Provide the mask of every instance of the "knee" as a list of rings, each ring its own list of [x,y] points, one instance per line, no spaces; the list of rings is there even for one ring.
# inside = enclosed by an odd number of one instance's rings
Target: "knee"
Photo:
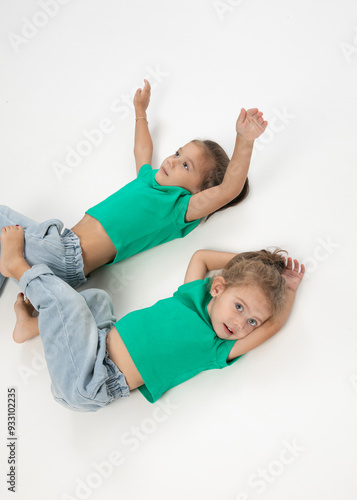
[[[64,399],[60,397],[54,396],[55,401],[62,406],[72,411],[81,412],[94,412],[99,410],[104,405],[98,405],[95,401],[91,401],[84,398],[78,397],[71,397],[69,396]]]
[[[78,292],[87,300],[85,301],[90,301],[94,299],[98,300],[111,300],[110,297],[106,291],[105,291],[101,289],[91,288]]]
[[[108,306],[110,311],[114,310],[113,309],[112,301],[107,292],[101,289],[87,289],[78,293],[86,300],[87,305],[94,315],[100,311],[107,310]]]
[[[18,212],[16,212],[9,207],[5,205],[0,205],[0,228],[10,225],[19,224],[19,223],[16,216]]]
[[[4,205],[0,205],[0,216],[7,216],[11,211],[11,210],[8,206]]]

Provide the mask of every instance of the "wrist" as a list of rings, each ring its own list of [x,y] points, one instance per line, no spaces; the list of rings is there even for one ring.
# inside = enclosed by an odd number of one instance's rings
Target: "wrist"
[[[146,108],[136,106],[134,109],[135,109],[135,115],[136,117],[141,116],[145,116],[146,118]]]
[[[286,289],[285,298],[285,306],[286,310],[290,311],[295,300],[296,294],[296,290],[290,289],[292,288],[288,288]]]
[[[148,125],[148,121],[146,117],[142,116],[138,116],[135,118],[135,122],[142,121],[147,123]]]
[[[135,119],[135,126],[138,123],[142,122],[146,124],[147,125],[148,125],[148,121],[146,117],[142,116],[137,116]]]
[[[242,144],[246,144],[248,146],[253,147],[255,140],[256,139],[250,140],[246,139],[245,137],[238,132],[237,131],[237,136],[236,138],[237,142],[241,142]]]

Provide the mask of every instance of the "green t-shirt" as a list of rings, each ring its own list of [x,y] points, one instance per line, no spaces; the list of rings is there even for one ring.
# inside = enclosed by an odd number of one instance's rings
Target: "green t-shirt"
[[[155,179],[156,170],[152,170],[150,164],[146,164],[141,167],[137,178],[103,201],[86,211],[101,223],[117,250],[116,257],[112,263],[118,262],[138,253],[176,238],[184,237],[199,224],[200,220],[185,222],[185,217],[191,193],[183,188],[175,186],[160,186]]]
[[[180,286],[172,297],[158,301],[154,306],[131,312],[118,321],[115,325],[139,372],[144,382],[143,386],[138,388],[149,402],[153,403],[159,399],[164,392],[205,370],[223,368],[232,364],[237,358],[228,363],[227,358],[236,340],[224,340],[219,338],[213,330],[207,310],[207,306],[211,298],[207,280],[197,280]]]

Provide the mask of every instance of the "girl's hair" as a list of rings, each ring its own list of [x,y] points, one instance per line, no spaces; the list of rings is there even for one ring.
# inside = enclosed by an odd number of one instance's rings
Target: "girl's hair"
[[[197,139],[190,141],[202,147],[205,153],[215,166],[207,170],[201,183],[200,190],[202,191],[211,187],[216,186],[222,183],[226,170],[230,161],[229,157],[221,146],[215,142],[210,140],[200,140]],[[249,182],[247,177],[242,189],[238,196],[222,207],[215,211],[217,212],[238,204],[246,198],[249,192]],[[213,212],[205,218],[208,219],[214,212]]]
[[[221,275],[224,279],[226,284],[226,288],[242,285],[254,285],[259,287],[266,297],[271,307],[271,313],[273,317],[280,311],[284,303],[286,289],[285,284],[285,279],[281,276],[285,268],[285,260],[281,254],[287,252],[278,248],[272,252],[267,250],[254,251],[241,253],[232,258],[222,271]]]

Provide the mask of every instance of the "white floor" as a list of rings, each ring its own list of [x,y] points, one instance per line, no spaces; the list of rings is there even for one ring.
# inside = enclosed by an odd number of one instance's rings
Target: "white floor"
[[[260,107],[271,126],[257,144],[250,171],[251,194],[243,204],[216,215],[185,238],[145,252],[119,264],[96,272],[89,285],[106,289],[111,294],[118,317],[173,293],[182,282],[191,253],[200,248],[242,251],[278,245],[306,264],[308,271],[287,324],[279,334],[243,358],[230,369],[204,373],[169,392],[159,404],[151,405],[138,393],[95,414],[79,414],[65,410],[52,400],[40,338],[19,346],[12,341],[13,306],[18,290],[14,283],[8,282],[0,299],[1,403],[1,498],[15,498],[8,493],[7,387],[17,387],[16,499],[57,500],[121,498],[127,500],[298,500],[354,500],[357,496],[357,392],[356,277],[354,251],[356,247],[356,141],[357,7],[353,0],[335,2],[278,0],[166,1],[22,0],[1,2],[1,171],[0,202],[41,221],[56,216],[71,228],[86,210],[134,178],[132,94],[147,76],[153,87],[148,117],[155,148],[153,167],[183,144],[196,137],[217,140],[231,155],[235,137],[235,121],[241,107]]]

